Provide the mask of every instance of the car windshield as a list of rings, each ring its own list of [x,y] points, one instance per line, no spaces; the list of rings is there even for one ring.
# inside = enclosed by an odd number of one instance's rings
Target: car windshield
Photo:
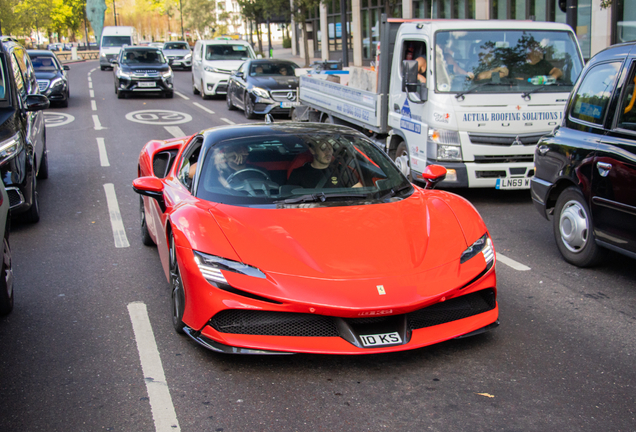
[[[41,72],[54,72],[60,69],[60,68],[56,61],[53,57],[49,56],[37,56],[31,55],[30,57],[35,70]]]
[[[197,197],[210,201],[238,205],[276,207],[323,205],[354,205],[385,202],[407,196],[413,191],[409,182],[382,151],[364,137],[353,134],[326,132],[297,132],[292,130],[287,134],[238,138],[217,143],[206,151],[199,179],[195,179]],[[184,166],[183,173],[188,172],[189,166]]]
[[[569,32],[561,31],[478,30],[480,31],[440,31],[435,36],[435,88],[437,92],[506,93],[545,91],[570,92],[582,69],[583,65],[575,40]]]
[[[163,47],[163,49],[168,50],[189,50],[189,45],[185,43],[181,43],[173,42],[171,43],[165,43]]]
[[[276,63],[260,62],[251,65],[250,70],[250,76],[284,76],[288,75],[293,76],[295,75],[295,69],[299,67],[292,63]]]
[[[254,56],[251,50],[248,46],[240,44],[219,44],[217,45],[207,45],[206,49],[205,58],[207,60],[246,60],[254,58]]]
[[[122,63],[127,65],[152,64],[161,64],[166,63],[164,56],[160,50],[152,50],[144,49],[142,50],[126,50],[122,55]]]
[[[103,36],[101,47],[121,47],[125,45],[132,45],[130,36]]]

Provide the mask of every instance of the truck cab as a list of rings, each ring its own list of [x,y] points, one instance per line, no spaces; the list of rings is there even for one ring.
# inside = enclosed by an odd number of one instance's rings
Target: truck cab
[[[418,180],[427,164],[445,165],[449,173],[439,187],[482,187],[502,189],[528,189],[534,172],[533,163],[534,148],[540,137],[550,132],[562,122],[564,106],[583,66],[582,56],[574,34],[568,26],[556,23],[508,21],[444,20],[404,22],[399,27],[393,48],[388,99],[388,148],[403,171]],[[415,60],[419,57],[426,59],[426,71],[420,71],[420,85],[427,87],[427,100],[421,100],[416,93],[404,92],[403,74],[404,60]]]

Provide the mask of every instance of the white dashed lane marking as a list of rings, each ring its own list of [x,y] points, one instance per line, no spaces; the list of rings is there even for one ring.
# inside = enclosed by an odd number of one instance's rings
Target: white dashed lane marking
[[[97,108],[95,100],[91,100],[91,106],[93,111],[97,111]]]
[[[102,130],[107,128],[103,127],[102,126],[97,115],[92,115],[92,116],[94,123],[94,129],[97,130]]]
[[[527,271],[531,270],[531,268],[520,263],[499,253],[496,253],[497,258],[498,262],[500,262],[516,270],[521,271]]]
[[[130,246],[126,234],[119,207],[113,183],[106,183],[104,186],[112,229],[116,248],[124,248]]]
[[[200,104],[196,102],[193,102],[193,106],[194,105],[203,110],[209,113],[210,114],[215,114],[215,112]]]
[[[221,120],[231,125],[237,124],[236,123],[226,118],[221,118]]]
[[[90,89],[92,90],[89,90],[89,94],[91,98],[94,98],[94,90]]]
[[[128,304],[128,309],[133,328],[143,373],[155,426],[156,432],[180,431],[180,428],[166,379],[157,345],[149,318],[146,305],[142,301]]]
[[[175,91],[174,92],[175,94],[182,98],[186,100],[189,100],[190,98],[179,92]]]
[[[181,129],[179,126],[164,126],[164,127],[173,137],[178,138],[186,136],[186,135]]]
[[[105,141],[104,138],[102,138],[98,137],[97,140],[100,159],[100,163],[102,167],[108,167],[110,166],[109,162],[105,145]]]

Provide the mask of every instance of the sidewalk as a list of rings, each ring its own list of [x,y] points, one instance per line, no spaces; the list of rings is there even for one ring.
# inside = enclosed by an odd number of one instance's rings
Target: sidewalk
[[[273,51],[273,55],[275,59],[281,59],[293,61],[301,67],[304,67],[305,63],[305,58],[300,56],[293,56],[291,48],[283,48],[281,43],[277,43],[272,42]],[[321,61],[321,58],[313,57],[315,58],[310,58],[310,65],[315,61]],[[264,51],[267,52],[267,41],[264,41],[263,46]]]

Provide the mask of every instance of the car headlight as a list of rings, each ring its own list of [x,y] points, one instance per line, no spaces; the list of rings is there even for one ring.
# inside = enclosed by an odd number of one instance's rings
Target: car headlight
[[[10,138],[0,142],[0,165],[5,163],[19,152],[22,146],[20,139],[20,133],[18,132]]]
[[[429,155],[437,155],[436,159],[440,161],[463,161],[460,141],[458,132],[444,129],[429,128],[428,133],[427,149]]]
[[[256,268],[239,262],[196,251],[193,251],[195,257],[195,261],[201,273],[205,279],[212,283],[219,283],[228,284],[221,270],[242,274],[254,277],[265,278],[265,274]]]
[[[106,56],[107,55],[103,52],[99,54],[101,55],[100,56],[105,58]]]
[[[188,53],[190,54],[185,55],[183,59],[186,60],[190,60],[192,57],[192,53]]]
[[[210,66],[204,66],[204,70],[208,72],[218,73],[223,74],[229,74],[232,72],[225,70],[220,69]]]
[[[61,86],[64,84],[64,80],[60,77],[58,77],[50,81],[50,87],[52,88],[56,87]]]
[[[257,87],[253,87],[252,89],[252,93],[257,96],[260,97],[265,98],[269,98],[270,96],[268,91],[264,89]]]
[[[484,234],[483,236],[476,241],[461,254],[460,263],[463,263],[478,255],[480,253],[482,253],[487,264],[490,264],[495,259],[495,254],[492,242],[488,234]]]
[[[172,70],[170,69],[167,71],[162,73],[163,78],[166,79],[171,78],[173,74]]]
[[[124,71],[120,68],[119,68],[116,73],[116,76],[119,78],[123,78],[130,79],[132,75],[131,74]]]

